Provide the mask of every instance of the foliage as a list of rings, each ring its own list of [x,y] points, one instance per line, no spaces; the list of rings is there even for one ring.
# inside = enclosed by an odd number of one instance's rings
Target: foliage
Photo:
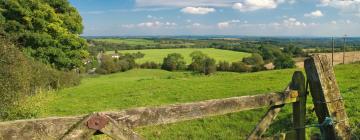
[[[240,52],[225,50],[209,48],[183,48],[179,49],[156,49],[136,50],[123,50],[118,52],[123,53],[135,53],[140,52],[146,55],[142,58],[135,61],[138,63],[144,63],[148,61],[152,61],[158,63],[162,63],[164,58],[169,54],[172,53],[177,53],[181,54],[184,58],[186,64],[190,64],[192,62],[192,58],[190,56],[191,53],[195,51],[200,51],[210,57],[215,59],[217,62],[222,61],[235,62],[242,59],[243,57],[247,57],[251,55],[252,54],[241,52]],[[111,52],[107,52],[107,54],[114,54],[114,51],[109,51]]]
[[[283,52],[291,55],[295,57],[302,57],[306,56],[306,53],[299,47],[293,46],[295,45],[290,45],[286,47],[283,49]]]
[[[17,48],[6,40],[0,39],[0,98],[0,120],[16,119],[23,118],[27,118],[37,116],[29,110],[24,110],[22,102],[28,97],[36,94],[42,91],[46,91],[50,90],[59,89],[76,85],[80,84],[80,79],[79,75],[74,72],[69,72],[59,71],[52,68],[51,67],[35,61],[33,59],[26,56]]]
[[[161,65],[152,61],[150,62],[146,62],[140,65],[140,68],[147,69],[160,69],[161,67]]]
[[[101,58],[101,63],[99,67],[100,68],[97,68],[96,72],[100,74],[108,74],[113,73],[118,71],[116,64],[114,60],[111,56],[107,55],[103,55]]]
[[[250,67],[244,63],[240,61],[238,62],[233,62],[231,66],[231,70],[234,72],[249,72],[251,71],[251,67]]]
[[[275,47],[267,46],[263,46],[259,48],[261,52],[261,54],[264,60],[271,61],[275,60],[278,57],[282,55],[282,51],[279,48]]]
[[[210,58],[205,54],[200,51],[195,51],[190,54],[190,55],[192,58],[192,62],[188,67],[188,69],[196,72],[203,73],[206,75],[209,75],[216,72],[216,63],[215,59]]]
[[[220,61],[217,68],[218,71],[231,71],[231,67],[229,62],[225,61]]]
[[[82,20],[79,14],[75,8],[71,6],[67,0],[33,0],[29,1],[19,0],[6,0],[4,1],[0,1],[0,13],[0,23],[4,29],[4,33],[5,37],[17,42],[21,45],[17,46],[23,49],[27,54],[45,63],[53,65],[59,69],[72,69],[81,67],[84,64],[82,60],[88,56],[86,49],[87,46],[86,41],[79,36],[82,32],[83,28],[82,24]]]
[[[96,73],[103,74],[108,74],[118,72],[123,72],[137,67],[137,65],[135,61],[137,59],[144,57],[144,54],[143,54],[139,52],[138,53],[128,54],[130,53],[123,54],[125,55],[119,53],[119,54],[114,55],[119,57],[113,57],[110,55],[103,55],[101,58],[101,62],[99,66],[96,70]]]
[[[261,55],[257,53],[254,53],[249,57],[242,58],[244,59],[242,60],[245,64],[252,65],[263,65],[264,63],[264,61]]]
[[[282,55],[278,57],[277,57],[274,62],[275,68],[276,69],[280,69],[293,68],[295,67],[295,63],[290,56],[286,55]]]
[[[171,54],[170,54],[166,57],[164,58],[161,68],[162,69],[170,71],[180,70],[184,70],[186,68],[186,64],[182,55],[177,53],[173,53]]]

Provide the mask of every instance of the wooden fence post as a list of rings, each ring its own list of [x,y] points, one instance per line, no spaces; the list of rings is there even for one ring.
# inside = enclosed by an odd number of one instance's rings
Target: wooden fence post
[[[323,123],[326,118],[328,117],[335,120],[336,123],[332,125],[328,125],[323,127],[323,135],[325,138],[327,140],[343,139],[346,140],[350,139],[350,129],[349,124],[347,119],[348,119],[345,109],[342,97],[341,97],[339,88],[335,78],[335,76],[332,65],[328,58],[324,55],[315,55],[305,61],[305,68],[310,89],[314,104],[316,114],[318,118],[319,123]]]
[[[291,90],[295,90],[298,91],[298,102],[294,102],[293,105],[293,120],[294,126],[296,133],[296,140],[305,140],[305,136],[306,136],[305,132],[306,106],[306,98],[307,94],[305,88],[305,78],[302,72],[301,71],[297,71],[293,74],[292,81],[290,87]]]

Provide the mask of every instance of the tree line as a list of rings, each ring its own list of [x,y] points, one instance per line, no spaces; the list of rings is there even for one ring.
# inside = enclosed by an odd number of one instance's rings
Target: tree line
[[[215,59],[211,58],[207,55],[199,51],[195,51],[190,54],[192,61],[188,66],[186,63],[184,58],[181,54],[177,53],[173,53],[169,54],[164,58],[162,63],[151,62],[146,62],[138,65],[135,61],[137,59],[143,58],[144,54],[140,53],[126,54],[117,53],[116,55],[104,55],[101,59],[101,63],[96,72],[100,74],[108,74],[118,72],[123,72],[134,68],[153,69],[161,69],[169,71],[184,71],[186,70],[207,75],[211,75],[217,71],[240,72],[256,72],[266,70],[268,69],[263,66],[266,64],[264,57],[257,53],[254,53],[250,56],[242,59],[237,62],[230,63],[226,61],[220,61],[218,64]],[[291,68],[295,67],[295,63],[290,56],[281,55],[273,58],[274,60],[275,69],[280,69]],[[111,57],[116,56],[118,57]]]

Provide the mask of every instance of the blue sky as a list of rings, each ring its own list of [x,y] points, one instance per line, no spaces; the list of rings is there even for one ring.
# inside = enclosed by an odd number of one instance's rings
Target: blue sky
[[[85,28],[83,36],[114,36],[159,35],[236,35],[259,36],[342,36],[347,33],[350,36],[360,36],[360,0],[70,0],[73,6],[77,8],[82,16]]]

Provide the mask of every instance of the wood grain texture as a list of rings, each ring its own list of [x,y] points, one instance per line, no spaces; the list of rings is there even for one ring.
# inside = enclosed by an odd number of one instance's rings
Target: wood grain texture
[[[340,92],[335,76],[331,62],[326,56],[322,55],[315,55],[305,61],[305,68],[309,82],[311,94],[313,98],[314,105],[316,114],[318,118],[319,123],[322,123],[326,117],[330,117],[340,122],[332,126],[327,126],[324,128],[325,132],[325,139],[329,140],[342,139],[346,140],[350,139],[350,128],[347,115],[345,111],[345,107]]]
[[[122,124],[128,128],[131,129],[135,127],[164,124],[207,117],[248,110],[269,106],[296,102],[298,98],[289,98],[290,92],[284,92],[280,93],[272,93],[259,95],[235,97],[231,98],[210,100],[192,103],[177,104],[158,107],[144,107],[125,110],[117,112],[101,112],[108,116],[117,123]],[[80,122],[86,115],[81,116],[67,117],[58,117],[41,119],[13,121],[9,122],[0,122],[0,139],[8,140],[49,139],[60,139],[74,126]]]

